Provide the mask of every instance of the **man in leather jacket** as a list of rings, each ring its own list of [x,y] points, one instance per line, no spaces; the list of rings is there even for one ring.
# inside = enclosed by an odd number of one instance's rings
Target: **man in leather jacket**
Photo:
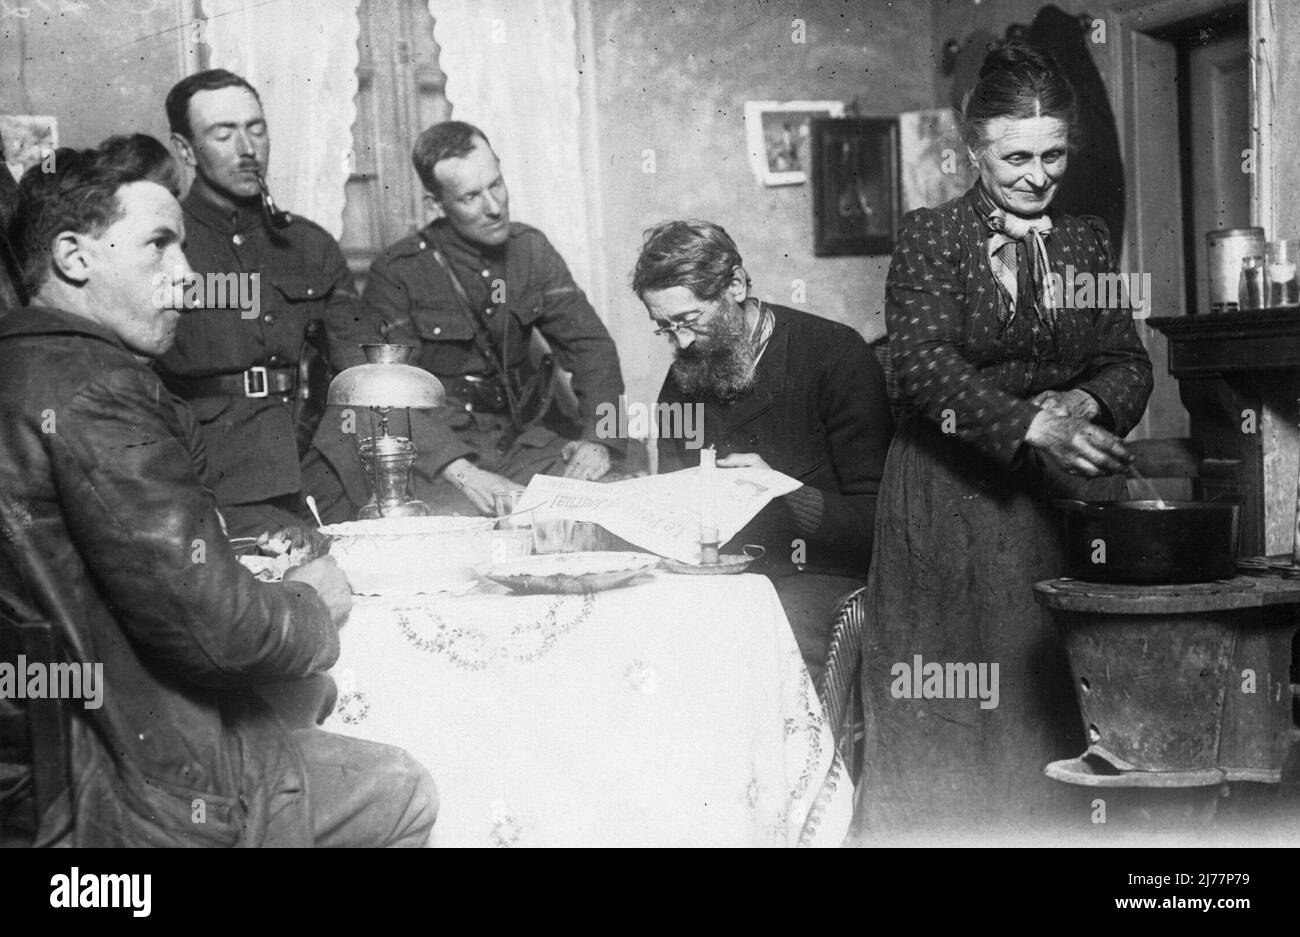
[[[107,151],[59,150],[54,173],[29,173],[22,181],[14,232],[24,282],[33,304],[0,321],[0,514],[6,521],[0,544],[0,602],[36,610],[55,624],[63,661],[103,668],[99,704],[69,699],[72,787],[39,818],[34,813],[25,735],[0,739],[0,840],[91,845],[422,845],[433,824],[437,796],[427,772],[399,749],[326,733],[312,725],[289,727],[252,689],[324,673],[339,656],[337,629],[351,608],[347,580],[329,556],[303,564],[278,583],[261,583],[238,563],[221,529],[214,498],[199,479],[182,416],[148,362],[165,353],[174,339],[188,266],[180,247],[186,233],[180,206],[168,191],[113,162]],[[10,692],[0,698],[0,735],[18,723],[25,703]],[[56,661],[27,661],[25,667],[52,667]]]

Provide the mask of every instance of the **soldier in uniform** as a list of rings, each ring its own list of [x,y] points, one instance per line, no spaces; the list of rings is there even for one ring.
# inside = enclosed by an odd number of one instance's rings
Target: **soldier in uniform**
[[[411,433],[419,453],[414,473],[415,493],[438,513],[491,513],[493,491],[517,487],[539,472],[586,479],[600,479],[623,450],[619,440],[598,438],[598,404],[616,404],[623,387],[615,343],[544,233],[510,219],[507,188],[496,156],[482,132],[467,123],[448,120],[422,132],[413,151],[413,163],[427,192],[426,203],[442,217],[386,249],[372,266],[365,293],[366,305],[384,321],[388,342],[419,346],[416,363],[438,376],[447,388],[450,406],[445,410],[411,414]],[[323,422],[304,469],[312,492],[335,492],[323,505],[327,520],[351,518],[368,497],[358,460],[356,441],[331,414]],[[565,417],[553,401],[553,363],[571,372],[578,409],[576,418]],[[535,329],[554,351],[554,359],[535,364],[528,353]]]
[[[322,382],[308,380],[310,367],[340,369],[363,361],[359,344],[380,339],[358,296],[338,243],[312,221],[277,211],[262,186],[270,151],[268,128],[256,90],[245,79],[224,70],[210,70],[184,78],[167,94],[166,107],[173,143],[182,162],[193,169],[196,177],[183,204],[188,240],[184,251],[198,279],[200,305],[181,319],[175,345],[160,361],[157,368],[170,390],[188,401],[201,425],[208,456],[209,479],[232,536],[292,526],[303,513],[300,461],[323,407]]]

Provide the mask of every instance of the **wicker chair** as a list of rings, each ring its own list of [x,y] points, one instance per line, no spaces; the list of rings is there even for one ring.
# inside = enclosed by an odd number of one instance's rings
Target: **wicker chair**
[[[0,589],[0,660],[16,661],[19,654],[35,662],[91,661],[73,627],[67,599],[28,533],[29,519],[0,490],[0,547],[7,556],[0,558],[0,572],[15,574],[32,596],[32,603],[7,589]],[[32,799],[36,810],[36,846],[67,845],[71,839],[71,799],[73,791],[71,750],[72,702],[56,697],[24,700],[21,707],[11,700],[0,700],[0,747],[26,754],[31,764]],[[0,838],[7,839],[5,830],[0,830]],[[61,801],[61,810],[50,809]]]
[[[70,746],[71,723],[70,702],[56,696],[25,700],[21,706],[12,701],[0,700],[0,746],[25,753],[31,768],[31,791],[35,822],[38,827],[56,802],[70,794],[72,782]],[[50,663],[62,660],[57,630],[27,606],[13,597],[0,591],[0,660],[15,662],[22,656],[29,660]],[[60,845],[70,833],[68,828],[37,829],[36,845]],[[30,844],[11,829],[0,829],[0,843],[7,846]]]
[[[866,615],[867,587],[861,587],[850,593],[840,601],[833,624],[826,666],[818,691],[828,723],[831,727],[837,748],[856,785],[861,775],[863,742],[865,729],[860,682]]]

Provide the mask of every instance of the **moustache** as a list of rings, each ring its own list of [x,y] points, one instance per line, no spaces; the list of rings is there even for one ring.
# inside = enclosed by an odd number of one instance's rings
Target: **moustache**
[[[698,339],[687,348],[678,348],[674,354],[674,362],[687,366],[702,365],[719,361],[733,356],[736,349],[729,343],[701,343]]]
[[[708,356],[710,350],[702,346],[697,339],[694,343],[687,347],[675,349],[674,359],[688,361],[700,360]]]

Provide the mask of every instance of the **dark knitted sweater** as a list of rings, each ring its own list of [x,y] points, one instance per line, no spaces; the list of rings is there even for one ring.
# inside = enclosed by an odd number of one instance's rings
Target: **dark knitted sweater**
[[[762,571],[777,577],[795,572],[797,563],[812,571],[865,577],[869,566],[878,488],[893,428],[883,372],[861,335],[847,326],[811,314],[768,303],[775,314],[775,327],[757,369],[757,385],[743,397],[726,405],[704,399],[703,447],[715,445],[720,458],[733,453],[757,453],[773,468],[804,482],[800,489],[771,503],[723,549],[737,553],[744,544],[761,544],[768,551]],[[687,448],[685,439],[659,439],[659,471],[666,472],[699,464],[699,451]],[[670,372],[660,393],[660,403],[687,403],[679,387]]]

